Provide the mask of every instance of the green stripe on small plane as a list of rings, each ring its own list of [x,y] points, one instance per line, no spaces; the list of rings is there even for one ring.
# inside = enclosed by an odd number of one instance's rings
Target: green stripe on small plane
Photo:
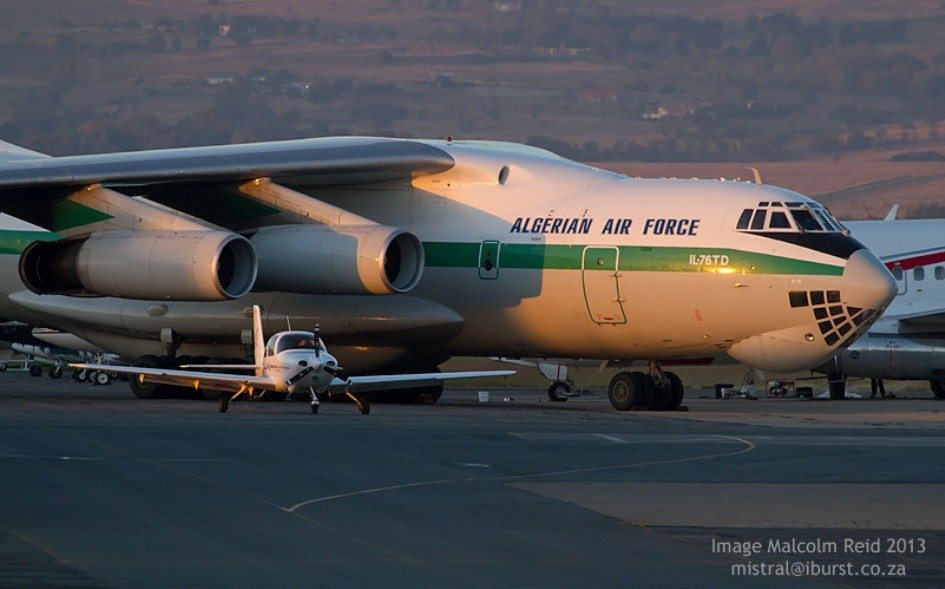
[[[724,248],[648,247],[641,246],[612,246],[619,250],[619,271],[691,272],[755,274],[841,275],[844,267],[781,256]],[[536,269],[581,270],[584,245],[511,244],[503,242],[499,254],[499,269]],[[480,243],[436,242],[424,242],[426,265],[430,267],[475,268],[479,266]],[[605,262],[600,269],[614,271]],[[604,250],[610,246],[593,246]]]

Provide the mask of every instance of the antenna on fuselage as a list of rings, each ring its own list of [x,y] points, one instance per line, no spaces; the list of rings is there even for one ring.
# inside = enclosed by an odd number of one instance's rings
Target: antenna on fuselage
[[[759,169],[755,167],[747,166],[746,168],[752,171],[754,180],[754,183],[760,185],[764,184],[763,182],[761,173]]]
[[[288,315],[286,315],[285,320],[286,318],[287,330],[287,331],[291,331],[292,329],[290,319]]]

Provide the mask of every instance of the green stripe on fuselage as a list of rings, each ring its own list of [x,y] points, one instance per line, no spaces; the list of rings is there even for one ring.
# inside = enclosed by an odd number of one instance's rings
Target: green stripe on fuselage
[[[45,241],[54,241],[62,238],[60,235],[55,233],[43,231],[5,230],[0,230],[0,255],[18,255],[31,243],[38,240]]]
[[[691,272],[757,274],[841,275],[844,267],[781,256],[724,248],[613,246],[619,248],[619,271]],[[499,268],[512,269],[536,269],[581,270],[585,245],[562,245],[502,243],[499,255]],[[428,267],[475,268],[479,266],[479,243],[423,242]],[[604,245],[593,245],[602,248],[611,247]],[[710,256],[709,260],[699,256]]]

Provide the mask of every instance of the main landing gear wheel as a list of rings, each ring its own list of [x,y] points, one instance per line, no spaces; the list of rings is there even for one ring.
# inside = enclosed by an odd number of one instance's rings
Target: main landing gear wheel
[[[86,382],[88,375],[86,370],[82,369],[80,370],[73,370],[71,377],[74,382]]]
[[[130,388],[136,397],[143,399],[156,399],[170,396],[170,392],[173,388],[166,385],[162,385],[154,383],[142,383],[138,376],[133,376],[129,381]],[[154,355],[146,355],[138,359],[136,366],[152,368],[167,368],[159,357]]]
[[[619,411],[625,411],[634,407],[645,406],[652,396],[653,390],[652,382],[647,375],[640,372],[620,372],[612,378],[608,388],[608,397],[613,407]]]
[[[547,388],[547,395],[550,401],[555,402],[566,402],[571,392],[571,387],[566,382],[560,381],[555,381]]]
[[[111,378],[108,372],[100,371],[95,373],[93,383],[96,385],[101,386],[110,384]]]
[[[945,399],[945,383],[941,380],[935,379],[937,380],[930,380],[931,389],[935,397],[939,399]]]
[[[33,377],[37,377],[41,376],[42,372],[42,367],[37,364],[31,364],[29,368],[29,374]]]
[[[50,378],[55,380],[61,378],[63,374],[63,368],[61,365],[57,365],[51,369],[48,374]]]
[[[222,413],[226,413],[229,407],[229,403],[230,399],[229,395],[225,394],[220,394],[218,400],[218,412]]]

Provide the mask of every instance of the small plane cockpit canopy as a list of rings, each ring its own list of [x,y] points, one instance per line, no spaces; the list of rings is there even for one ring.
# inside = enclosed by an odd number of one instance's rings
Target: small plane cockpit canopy
[[[313,332],[305,331],[287,331],[275,334],[268,340],[266,348],[266,355],[271,356],[287,350],[303,349],[310,350],[319,350],[324,351],[325,347],[321,340],[315,336]]]
[[[816,203],[792,202],[762,201],[754,208],[747,208],[743,210],[737,222],[736,229],[740,231],[753,232],[785,232],[796,233],[819,232],[845,232],[846,228],[825,208]]]

